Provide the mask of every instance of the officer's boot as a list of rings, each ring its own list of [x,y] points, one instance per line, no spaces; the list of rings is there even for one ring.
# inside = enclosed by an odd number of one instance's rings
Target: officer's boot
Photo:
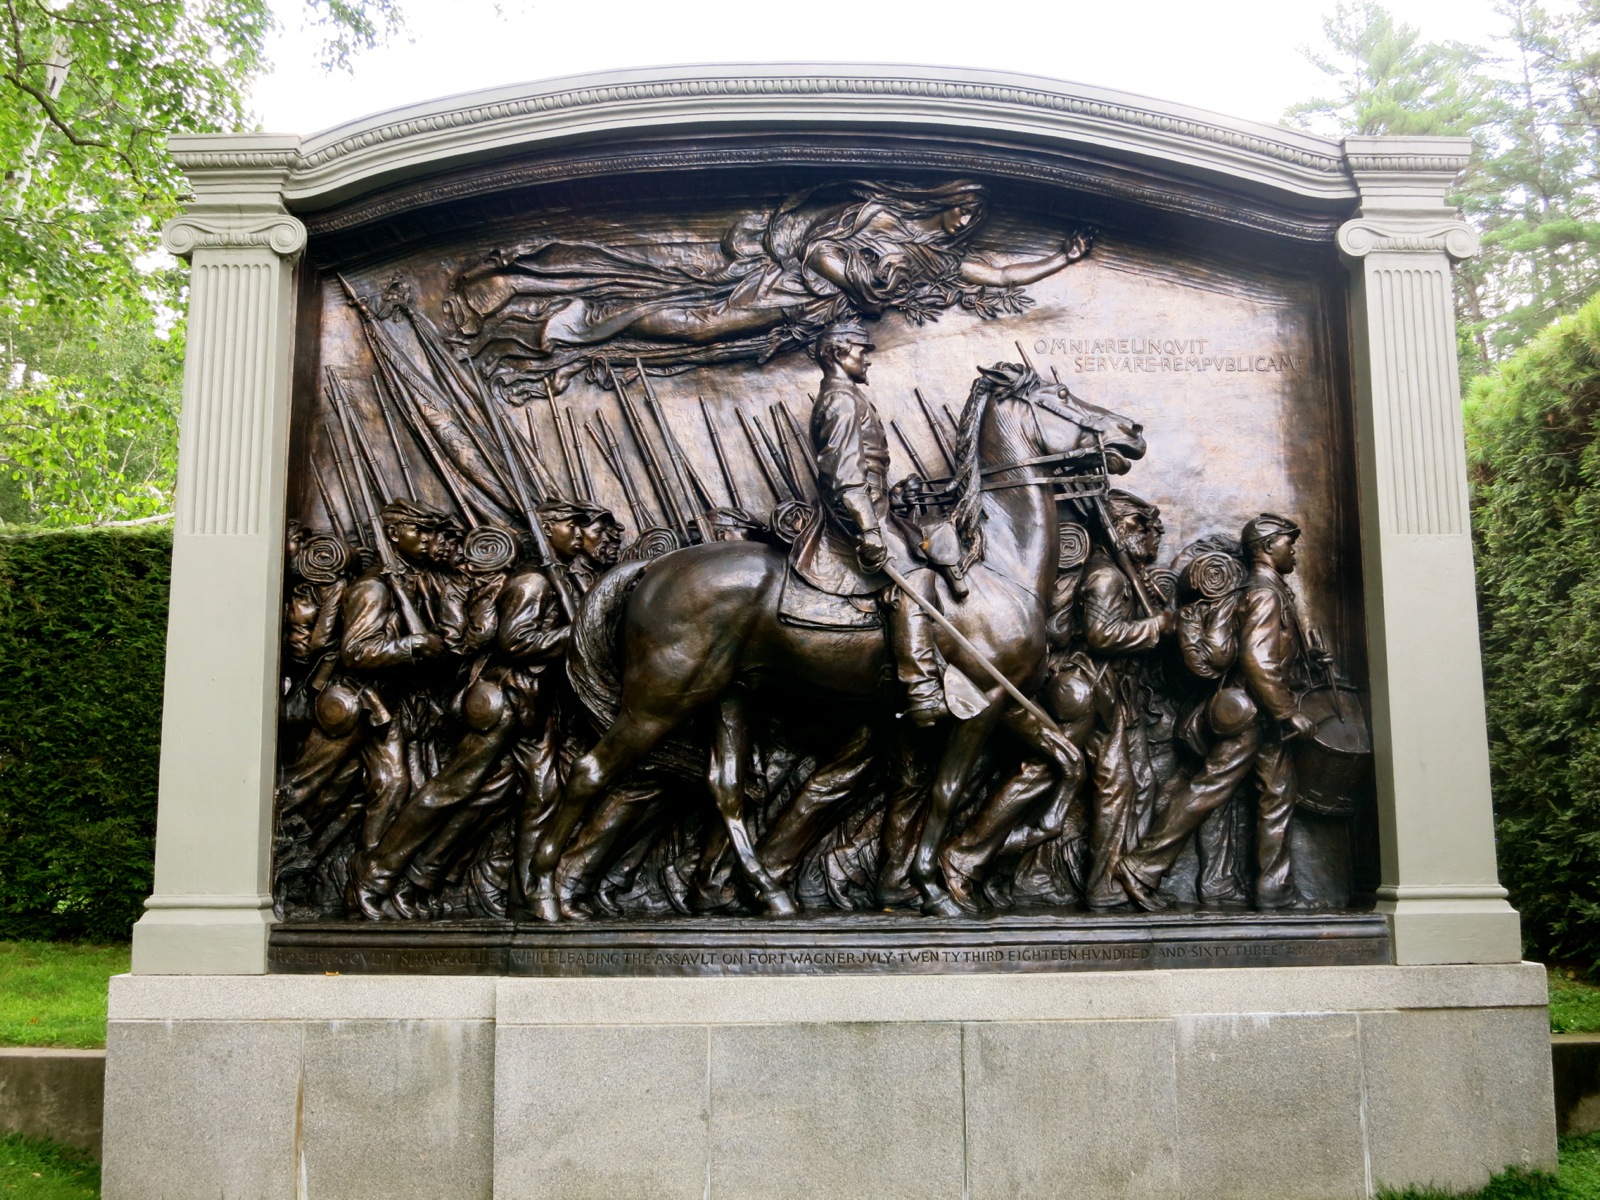
[[[950,714],[945,698],[933,636],[932,620],[902,588],[895,587],[890,607],[891,646],[895,657],[897,677],[907,690],[907,707],[904,714],[918,726],[927,726]]]

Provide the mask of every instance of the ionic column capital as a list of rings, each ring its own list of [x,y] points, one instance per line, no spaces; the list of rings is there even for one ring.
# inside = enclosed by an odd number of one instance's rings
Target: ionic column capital
[[[1353,259],[1361,259],[1372,253],[1408,253],[1421,254],[1444,253],[1457,262],[1476,255],[1480,245],[1480,237],[1476,230],[1463,221],[1455,219],[1421,219],[1384,215],[1376,217],[1361,216],[1347,222],[1338,229],[1337,244],[1343,254]]]
[[[288,213],[269,214],[251,213],[207,214],[188,213],[169,220],[162,230],[163,245],[173,254],[186,258],[199,249],[267,249],[292,262],[306,246],[307,232],[303,223]]]

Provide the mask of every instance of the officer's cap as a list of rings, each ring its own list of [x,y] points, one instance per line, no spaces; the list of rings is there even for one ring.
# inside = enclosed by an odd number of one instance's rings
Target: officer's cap
[[[1245,524],[1242,531],[1240,540],[1247,549],[1253,549],[1258,546],[1266,544],[1279,535],[1287,535],[1293,540],[1298,539],[1301,533],[1300,527],[1290,518],[1278,514],[1263,513]]]
[[[865,328],[858,320],[846,319],[830,324],[818,337],[817,346],[819,352],[827,345],[859,345],[868,350],[876,349]]]

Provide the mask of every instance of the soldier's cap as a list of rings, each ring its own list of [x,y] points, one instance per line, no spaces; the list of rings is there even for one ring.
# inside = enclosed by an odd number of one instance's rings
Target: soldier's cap
[[[426,507],[409,499],[396,499],[384,505],[379,514],[385,527],[398,524],[410,524],[421,530],[428,531],[460,528],[451,514]]]
[[[1301,533],[1300,526],[1290,518],[1275,513],[1262,513],[1244,525],[1240,539],[1245,548],[1250,549],[1263,545],[1280,535],[1287,535],[1293,540],[1298,539]]]
[[[542,521],[555,522],[571,522],[580,526],[587,526],[598,521],[608,521],[620,525],[608,510],[600,506],[563,500],[553,500],[538,505],[536,511]]]
[[[816,341],[818,349],[829,344],[860,345],[869,350],[876,349],[865,327],[858,321],[853,319],[845,319],[834,323],[825,328]]]
[[[1145,500],[1129,492],[1118,489],[1113,489],[1107,493],[1107,504],[1114,518],[1120,519],[1125,516],[1136,513],[1149,518],[1159,518],[1159,508]]]

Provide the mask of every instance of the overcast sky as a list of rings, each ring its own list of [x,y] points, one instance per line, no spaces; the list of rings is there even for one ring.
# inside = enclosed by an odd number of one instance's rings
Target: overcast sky
[[[316,36],[289,15],[270,49],[276,68],[256,89],[255,108],[265,131],[309,134],[363,115],[448,94],[593,70],[701,62],[794,61],[923,63],[1012,70],[1150,95],[1260,121],[1275,122],[1290,103],[1318,94],[1324,79],[1298,50],[1317,41],[1332,0],[1135,0],[987,0],[981,3],[872,3],[861,0],[677,0],[566,0],[403,0],[409,31],[392,46],[359,56],[351,75],[323,73],[315,64]],[[1432,40],[1486,41],[1497,24],[1490,0],[1389,0],[1388,9]],[[285,0],[281,11],[299,9]]]

